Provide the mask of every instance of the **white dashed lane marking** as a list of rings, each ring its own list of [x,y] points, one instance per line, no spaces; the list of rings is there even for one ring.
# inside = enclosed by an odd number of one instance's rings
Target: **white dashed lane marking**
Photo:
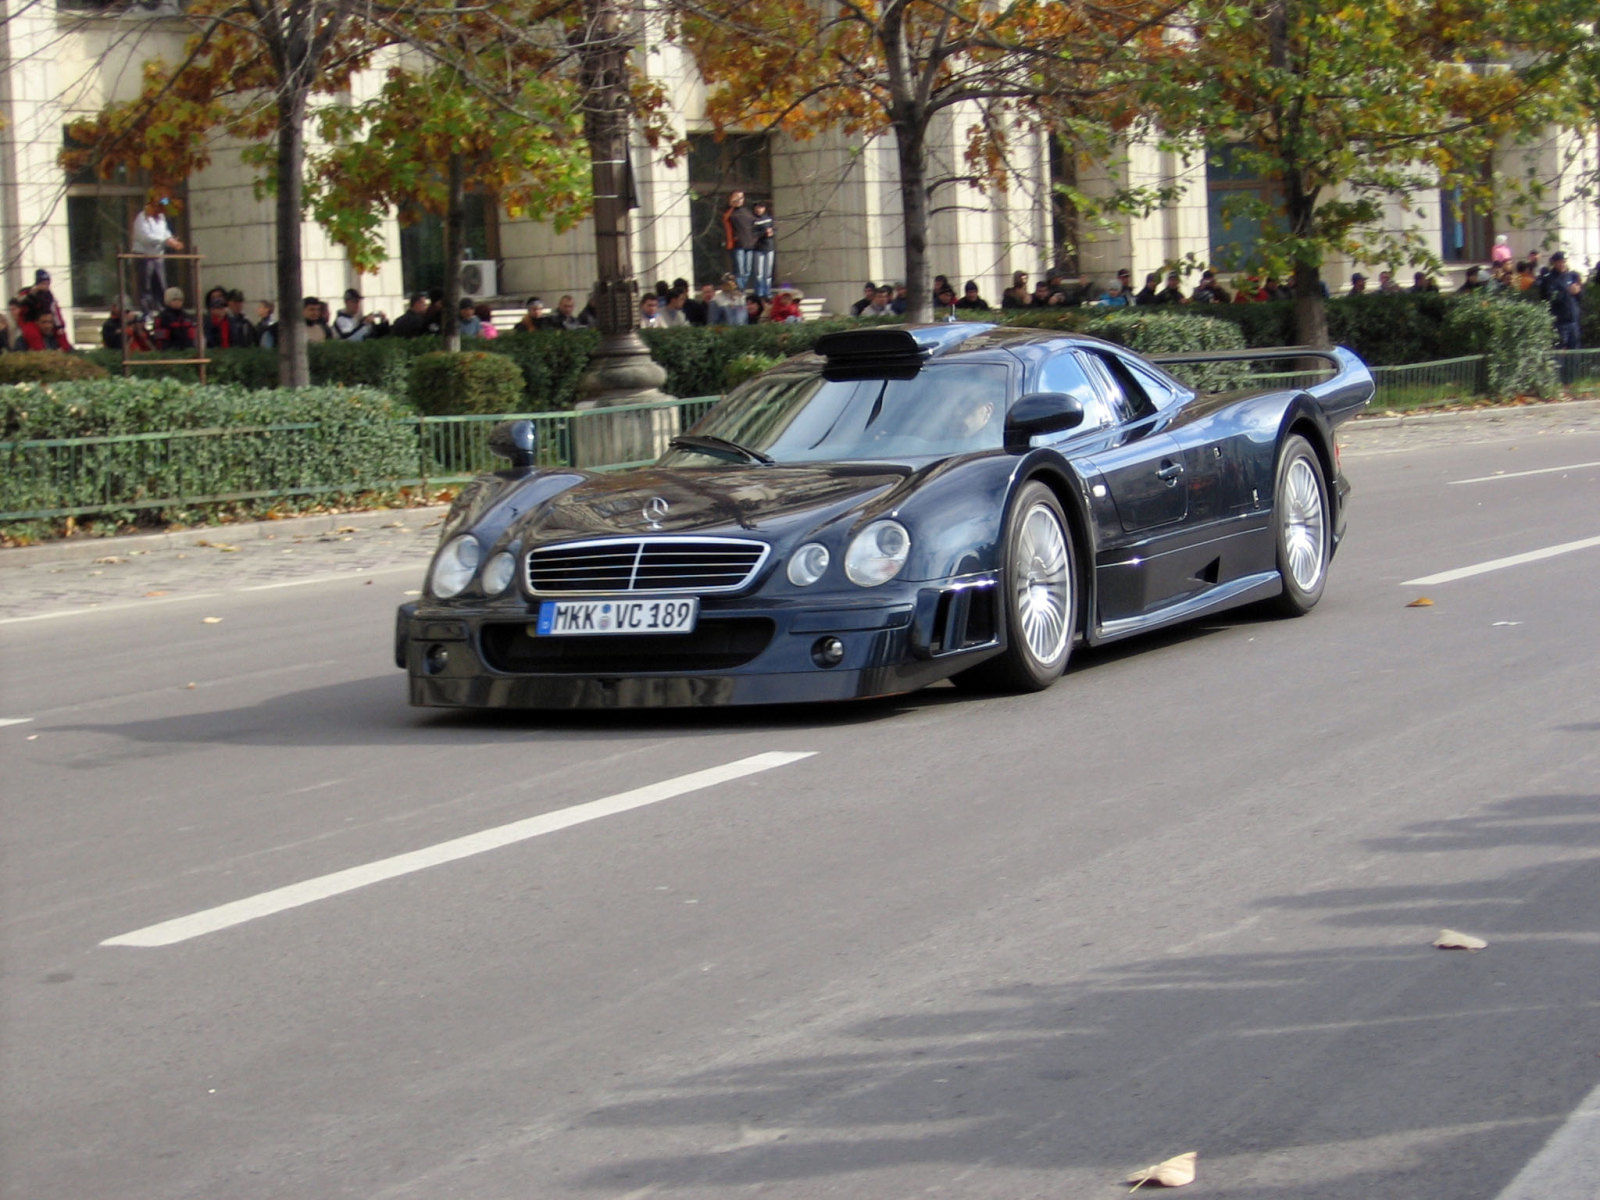
[[[458,838],[283,887],[106,939],[101,946],[164,947],[444,863],[451,862],[796,762],[812,756],[815,752],[773,752],[768,752]]]
[[[1421,586],[1443,584],[1499,570],[1543,560],[1600,545],[1600,535],[1531,551],[1404,581],[1401,586]]]

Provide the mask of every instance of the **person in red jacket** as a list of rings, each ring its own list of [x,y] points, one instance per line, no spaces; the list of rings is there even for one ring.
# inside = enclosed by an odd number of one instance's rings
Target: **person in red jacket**
[[[64,330],[58,329],[54,312],[47,310],[38,313],[34,321],[22,325],[22,335],[25,348],[34,351],[47,350],[70,351],[72,348]]]

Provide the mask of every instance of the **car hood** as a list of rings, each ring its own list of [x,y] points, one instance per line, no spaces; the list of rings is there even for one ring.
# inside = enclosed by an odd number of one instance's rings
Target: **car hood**
[[[810,464],[719,468],[642,468],[590,476],[529,511],[514,524],[512,532],[525,546],[587,538],[686,533],[757,536],[776,542],[797,531],[809,531],[902,485],[913,469],[895,464]]]

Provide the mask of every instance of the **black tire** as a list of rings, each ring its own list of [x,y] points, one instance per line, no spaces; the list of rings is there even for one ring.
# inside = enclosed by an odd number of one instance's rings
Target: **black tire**
[[[1277,564],[1284,588],[1275,605],[1283,615],[1298,616],[1307,613],[1318,603],[1325,586],[1331,554],[1332,517],[1327,483],[1319,457],[1306,439],[1298,434],[1287,437],[1279,453],[1274,488],[1273,522]]]
[[[1070,657],[1077,626],[1078,578],[1072,532],[1058,499],[1046,485],[1035,481],[1024,484],[1011,503],[1003,535],[1004,550],[1000,583],[1004,652],[954,677],[957,685],[974,690],[1032,692],[1049,688],[1062,674]]]

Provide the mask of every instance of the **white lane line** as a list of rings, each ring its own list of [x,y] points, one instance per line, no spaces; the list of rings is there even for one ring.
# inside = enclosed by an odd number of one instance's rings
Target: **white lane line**
[[[1579,1105],[1563,1124],[1495,1200],[1547,1200],[1551,1197],[1592,1195],[1600,1175],[1600,1087],[1596,1087]]]
[[[0,727],[16,725],[30,722],[34,719],[30,717],[26,718],[0,718]]]
[[[767,752],[542,815],[518,821],[301,882],[106,939],[102,946],[156,947],[170,945],[430,867],[457,860],[802,760],[817,752]]]
[[[1531,551],[1413,579],[1402,582],[1401,586],[1421,586],[1442,584],[1502,569],[1526,564],[1593,547],[1600,546],[1600,536],[1597,536]]]
[[[1542,468],[1450,481],[1446,485],[1451,486],[1496,481],[1503,479],[1513,479],[1543,474],[1582,470],[1587,468],[1600,467],[1600,461],[1592,461],[1573,465]]]
[[[162,597],[150,597],[137,600],[14,617],[0,618],[0,626],[102,613],[118,612],[180,602],[211,599],[244,593],[320,584],[409,572],[419,577],[426,568],[426,563],[415,563],[402,566],[392,566],[363,571],[322,575],[293,580],[235,588],[227,592],[209,591]]]

